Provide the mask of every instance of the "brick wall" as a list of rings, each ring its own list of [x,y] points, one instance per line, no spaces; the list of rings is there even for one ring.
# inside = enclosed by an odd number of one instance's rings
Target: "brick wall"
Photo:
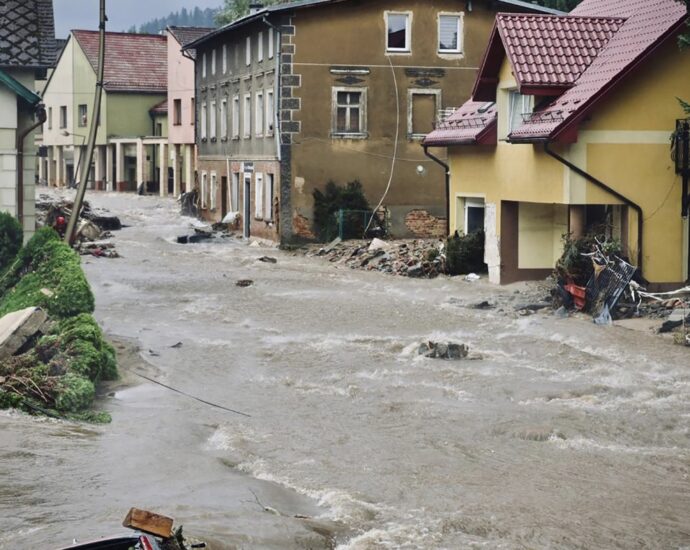
[[[405,218],[405,225],[414,236],[420,238],[446,238],[446,219],[442,217],[436,217],[430,214],[427,210],[416,209],[409,212]]]

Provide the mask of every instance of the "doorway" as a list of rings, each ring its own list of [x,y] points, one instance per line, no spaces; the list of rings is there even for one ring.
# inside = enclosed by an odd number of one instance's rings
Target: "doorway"
[[[243,217],[244,237],[249,239],[250,235],[250,209],[251,187],[251,173],[244,173],[244,186]]]
[[[228,183],[227,176],[222,176],[221,179],[221,221],[224,220],[227,215],[228,211]]]

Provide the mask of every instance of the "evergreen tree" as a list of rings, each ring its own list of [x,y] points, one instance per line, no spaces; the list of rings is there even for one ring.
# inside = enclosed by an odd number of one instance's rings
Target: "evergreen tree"
[[[220,25],[225,25],[245,15],[249,12],[249,6],[252,1],[250,0],[224,0],[225,3],[216,16],[216,22]],[[263,0],[262,4],[265,6],[284,3],[289,3],[294,0]]]

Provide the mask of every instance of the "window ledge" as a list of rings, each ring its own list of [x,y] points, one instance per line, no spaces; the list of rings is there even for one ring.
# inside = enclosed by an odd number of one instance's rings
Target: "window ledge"
[[[413,141],[420,141],[424,140],[427,134],[408,134],[408,140]]]
[[[368,139],[369,135],[368,132],[360,133],[344,133],[332,132],[331,137],[335,139]]]
[[[226,142],[228,141],[228,138],[226,137],[222,138],[221,137],[221,142],[225,143]]]
[[[180,126],[183,124],[179,122],[176,123],[173,123],[173,126]]]
[[[234,135],[232,138],[233,141],[238,141],[240,140],[240,136],[238,135]]]
[[[464,54],[465,53],[461,50],[439,50],[437,51],[438,55],[445,55],[460,56]]]
[[[263,138],[264,136],[264,134],[260,133],[262,134],[255,134],[255,137],[258,138]]]
[[[386,49],[385,53],[388,55],[411,55],[411,49],[401,50],[394,50]]]
[[[217,138],[215,137],[213,137],[209,140],[213,143],[216,143],[217,142]]]

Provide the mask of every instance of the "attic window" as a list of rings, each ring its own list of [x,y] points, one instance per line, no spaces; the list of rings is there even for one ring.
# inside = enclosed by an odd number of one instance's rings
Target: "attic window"
[[[508,128],[510,133],[512,132],[523,124],[523,115],[532,113],[533,109],[533,96],[525,95],[520,94],[518,91],[514,90],[510,92],[509,99]]]

